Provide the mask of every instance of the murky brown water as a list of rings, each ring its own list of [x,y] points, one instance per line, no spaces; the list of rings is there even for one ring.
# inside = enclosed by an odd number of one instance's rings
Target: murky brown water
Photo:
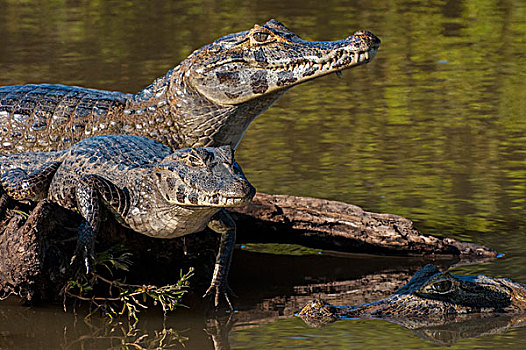
[[[489,263],[456,268],[457,273],[483,273],[526,282],[526,118],[526,4],[522,1],[352,1],[248,1],[241,4],[229,1],[31,1],[0,0],[0,85],[49,82],[131,92],[137,91],[178,63],[193,50],[227,33],[246,29],[276,17],[305,39],[330,40],[342,38],[359,29],[369,29],[383,39],[380,51],[373,63],[344,73],[342,80],[333,75],[295,88],[252,124],[239,147],[238,158],[251,182],[262,192],[294,194],[343,200],[374,211],[395,213],[412,219],[422,231],[478,242],[506,254],[505,258]],[[381,321],[346,321],[321,329],[308,328],[299,318],[277,318],[301,306],[302,299],[292,298],[301,286],[331,281],[358,281],[365,276],[384,274],[396,281],[400,273],[413,273],[421,261],[372,257],[334,257],[326,256],[290,257],[266,255],[236,251],[231,283],[240,296],[235,304],[260,310],[260,316],[237,321],[229,335],[231,348],[318,348],[324,346],[347,348],[424,348],[437,346],[398,326]],[[108,328],[90,328],[57,308],[22,308],[11,302],[0,303],[0,349],[41,348],[103,348],[121,343],[123,337],[107,338]],[[172,314],[166,324],[179,332],[188,349],[212,348],[211,337],[203,331],[206,318],[199,309]],[[455,348],[525,348],[526,328],[517,328],[504,334],[459,340]],[[140,326],[151,334],[163,328],[162,317],[152,311]],[[374,299],[375,285],[371,285],[369,297]],[[246,317],[240,307],[239,318]]]

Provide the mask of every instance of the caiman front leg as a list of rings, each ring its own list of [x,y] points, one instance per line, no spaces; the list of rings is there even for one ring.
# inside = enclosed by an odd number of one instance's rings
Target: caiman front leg
[[[81,256],[86,268],[86,273],[89,273],[90,259],[94,260],[94,250],[95,238],[100,226],[101,205],[96,185],[97,177],[87,175],[81,178],[75,188],[75,192],[76,205],[83,220],[78,230],[78,238],[76,250],[71,260],[72,263]]]
[[[228,294],[229,287],[228,286],[227,279],[230,268],[236,237],[236,226],[234,221],[230,215],[223,209],[212,217],[208,224],[208,228],[222,235],[217,256],[212,280],[210,285],[203,297],[209,296],[213,293],[215,294],[214,303],[215,307],[218,307],[219,303],[219,299],[222,294],[225,297],[231,310],[233,310]]]
[[[6,206],[10,198],[20,201],[28,200],[37,201],[46,198],[48,193],[49,187],[54,175],[61,164],[61,161],[54,161],[43,164],[42,166],[28,174],[23,170],[19,168],[14,168],[0,174],[0,213],[2,213]]]
[[[95,239],[100,227],[101,219],[101,209],[103,205],[109,206],[117,213],[125,216],[129,208],[129,196],[128,192],[121,189],[111,182],[100,176],[96,175],[88,175],[81,178],[75,189],[75,195],[77,207],[83,219],[83,221],[78,230],[78,238],[76,250],[71,262],[73,262],[81,253],[88,274],[89,272],[89,260],[94,258],[94,251]]]
[[[9,200],[9,196],[5,191],[1,185],[0,186],[0,216],[2,216],[6,207],[7,207]]]

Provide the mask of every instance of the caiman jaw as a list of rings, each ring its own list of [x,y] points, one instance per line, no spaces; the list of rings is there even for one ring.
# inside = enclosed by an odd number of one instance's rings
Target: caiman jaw
[[[193,191],[189,194],[178,193],[176,199],[169,200],[168,202],[173,205],[196,207],[235,207],[247,204],[251,201],[255,193],[255,190],[241,196],[231,197],[222,195],[218,193],[214,194],[205,194],[201,193],[197,194]]]
[[[185,193],[177,193],[177,202],[173,202],[173,204],[196,207],[235,207],[248,204],[254,196],[256,191],[254,187],[246,180],[242,174],[236,174],[237,179],[226,179],[223,181],[214,179],[217,189],[211,192],[207,191],[202,188],[197,189],[193,189],[191,183],[187,183],[189,190]]]
[[[290,71],[296,71],[302,69],[307,69],[312,67],[316,68],[320,71],[334,71],[339,68],[343,69],[360,64],[366,63],[376,56],[377,48],[372,48],[367,51],[359,52],[351,52],[345,49],[338,50],[337,52],[326,59],[303,60],[287,64],[279,64],[271,65],[267,68],[273,70]]]
[[[337,73],[345,69],[367,63],[373,59],[376,55],[379,47],[374,47],[365,51],[355,52],[345,49],[338,50],[333,54],[324,59],[315,57],[311,59],[299,60],[291,63],[270,65],[268,69],[275,71],[287,71],[292,72],[301,75],[303,71],[303,76],[309,78],[299,80],[295,83],[300,83],[306,80],[336,72]]]

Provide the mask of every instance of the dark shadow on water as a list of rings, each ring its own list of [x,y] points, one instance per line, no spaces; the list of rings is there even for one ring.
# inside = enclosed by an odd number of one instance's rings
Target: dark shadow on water
[[[81,348],[88,349],[130,347],[141,346],[148,349],[163,343],[166,348],[181,348],[183,343],[186,349],[230,349],[230,336],[249,329],[265,331],[265,325],[271,325],[280,320],[290,319],[312,298],[322,298],[333,304],[361,304],[384,298],[406,283],[413,274],[431,260],[420,258],[383,257],[351,254],[296,256],[262,254],[237,250],[230,277],[231,285],[238,297],[234,299],[235,311],[232,315],[223,310],[214,315],[207,308],[207,303],[194,293],[184,300],[190,309],[181,308],[164,319],[159,309],[154,309],[141,313],[141,319],[135,329],[121,319],[109,325],[105,319],[95,316],[88,323],[82,318],[88,311],[80,307],[75,315],[71,309],[65,314],[60,307],[40,306],[30,308],[19,306],[16,299],[4,301],[0,310],[0,347],[5,348],[27,348],[38,349],[61,348]],[[468,322],[458,321],[419,327],[417,323],[402,325],[421,337],[446,344],[449,340],[506,330],[511,327],[522,325],[522,321],[502,318],[481,319]],[[453,266],[459,261],[439,260],[433,262],[443,268]]]

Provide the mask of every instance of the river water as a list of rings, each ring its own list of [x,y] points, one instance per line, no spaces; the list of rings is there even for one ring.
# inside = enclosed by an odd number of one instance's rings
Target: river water
[[[344,73],[341,79],[333,75],[295,87],[251,125],[238,149],[237,158],[251,182],[262,192],[319,197],[350,202],[370,211],[394,213],[411,219],[422,232],[476,242],[493,248],[506,256],[484,264],[456,265],[454,273],[500,276],[526,283],[526,123],[526,3],[522,1],[471,0],[439,1],[358,1],[264,0],[243,2],[200,0],[174,1],[0,0],[0,85],[47,82],[130,92],[138,91],[186,57],[193,50],[225,34],[247,29],[275,17],[303,38],[311,40],[333,40],[343,38],[360,29],[369,29],[383,41],[375,61]],[[137,333],[126,338],[106,326],[86,325],[82,319],[55,306],[25,308],[12,299],[0,304],[0,349],[105,348],[136,340],[146,333],[151,340],[164,329],[172,329],[186,349],[203,349],[224,346],[227,340],[233,349],[296,348],[435,348],[440,341],[423,337],[400,326],[379,320],[347,320],[322,328],[310,328],[293,315],[312,295],[346,295],[341,301],[368,302],[391,292],[426,262],[419,259],[330,254],[292,255],[256,253],[247,248],[236,250],[230,282],[239,296],[234,301],[240,308],[229,324],[212,337],[214,327],[200,308],[177,311],[164,320],[158,311],[146,312]],[[514,328],[504,333],[459,339],[452,348],[490,348],[523,349],[526,345],[526,328]]]

